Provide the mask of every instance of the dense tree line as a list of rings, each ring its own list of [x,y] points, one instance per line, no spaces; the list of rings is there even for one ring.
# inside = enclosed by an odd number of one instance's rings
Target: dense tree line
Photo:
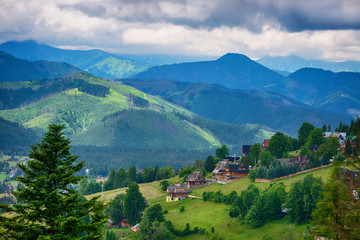
[[[296,173],[307,169],[307,167],[302,168],[301,166],[297,167],[296,165],[292,164],[285,164],[287,163],[281,164],[277,159],[276,161],[272,163],[269,167],[260,166],[259,168],[255,168],[250,171],[249,176],[249,177],[251,181],[255,181],[255,178],[272,179],[281,177]]]
[[[111,88],[96,84],[91,84],[87,82],[83,81],[82,82],[78,82],[77,86],[78,86],[79,91],[95,96],[100,97],[104,97],[108,94],[110,93],[110,89]]]
[[[175,149],[146,149],[139,147],[139,148],[111,147],[80,146],[73,146],[73,153],[80,156],[79,160],[86,161],[86,166],[80,174],[85,175],[85,169],[89,169],[91,176],[98,176],[96,175],[106,176],[112,168],[119,168],[119,156],[121,156],[121,165],[125,168],[129,168],[136,161],[136,168],[140,169],[149,166],[159,165],[160,167],[164,167],[170,164],[174,168],[180,168],[192,164],[194,159],[205,159],[209,154],[211,150],[203,150],[205,151],[197,150]]]
[[[79,88],[80,91],[96,96],[101,97],[105,97],[109,92],[109,88],[101,85],[95,84],[91,84],[81,79],[69,77],[65,77],[57,80],[58,81],[51,80],[31,81],[29,87],[15,88],[0,88],[0,109],[12,109],[24,106],[38,101],[45,98],[61,92],[75,88]]]
[[[108,175],[108,180],[104,184],[104,191],[112,190],[129,186],[131,182],[141,183],[154,182],[152,181],[167,179],[173,177],[175,173],[172,168],[173,167],[168,166],[164,168],[160,168],[158,165],[154,168],[150,167],[145,167],[142,171],[138,171],[135,166],[132,166],[127,170],[122,167],[120,167],[116,172],[113,168]],[[87,195],[103,191],[102,190],[101,182],[89,181],[83,179],[80,183],[79,192],[83,195]]]

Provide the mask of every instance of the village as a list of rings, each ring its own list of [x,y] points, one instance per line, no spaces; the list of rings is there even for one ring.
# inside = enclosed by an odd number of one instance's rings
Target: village
[[[255,159],[254,165],[250,165],[243,160],[251,155],[253,149],[253,145],[242,145],[242,156],[224,156],[221,161],[216,161],[214,168],[211,172],[204,172],[198,169],[188,174],[182,181],[166,187],[166,202],[176,202],[184,200],[188,198],[202,198],[200,197],[191,195],[191,191],[196,189],[216,183],[227,184],[249,176],[250,172],[264,168],[260,161]],[[263,178],[259,175],[254,176],[254,182],[269,182],[296,176],[296,175],[326,167],[331,166],[333,159],[323,165],[315,167],[311,165],[312,160],[307,155],[299,155],[286,158],[274,158],[272,165],[267,166],[269,170],[273,164],[291,167],[296,170],[280,177],[267,178]],[[14,182],[17,176],[21,176],[22,172],[16,165],[17,161],[26,162],[27,158],[19,158],[12,156],[6,160],[1,162],[2,170],[0,173],[5,177],[2,184],[1,203],[11,204],[17,201],[11,193],[15,189]],[[324,132],[323,137],[325,140],[331,138],[336,140],[339,153],[344,153],[346,149],[347,144],[353,144],[354,136],[346,136],[346,132]],[[115,227],[116,228],[126,228],[133,232],[140,233],[140,221],[132,226],[126,218],[121,218],[119,222],[113,221],[109,216],[107,228]],[[359,199],[357,192],[358,184],[355,180],[358,176],[358,172],[343,168],[343,174],[346,181],[353,192],[355,198]],[[264,139],[261,145],[260,152],[266,151],[271,143],[271,139]],[[97,182],[102,182],[102,188],[109,178],[102,176],[98,176],[96,179]],[[320,149],[320,145],[309,146],[309,152],[314,153]],[[144,170],[138,170],[139,174],[143,174]],[[150,205],[144,197],[147,206]],[[101,198],[103,198],[103,188]],[[4,158],[3,153],[0,157]]]
[[[221,161],[217,162],[212,172],[206,177],[202,171],[196,170],[186,176],[185,182],[180,182],[170,186],[167,186],[166,190],[167,194],[166,198],[166,202],[172,202],[181,201],[190,198],[199,198],[199,197],[191,195],[191,191],[198,188],[216,183],[227,184],[243,178],[248,177],[252,169],[261,167],[258,161],[255,166],[245,165],[242,160],[249,155],[253,145],[242,145],[242,157],[236,156],[226,156]],[[297,156],[292,156],[288,158],[279,158],[274,160],[282,166],[293,166],[296,171],[287,175],[277,178],[267,179],[259,178],[255,178],[255,182],[270,182],[295,176],[301,174],[319,169],[328,167],[332,165],[333,159],[330,159],[327,164],[321,166],[310,168],[311,162],[309,157],[305,155],[301,155]],[[325,132],[323,135],[324,139],[329,138],[336,138],[338,145],[337,151],[341,153],[345,152],[346,142],[351,143],[354,138],[352,135],[347,137],[345,132],[334,132],[336,133]],[[352,171],[344,167],[342,170],[343,175],[346,181],[353,192],[354,198],[359,199],[359,197],[357,193],[358,185],[355,180],[358,175],[358,171]],[[127,220],[128,219],[122,219],[120,223],[114,225],[124,228],[128,228],[134,232],[140,232],[139,223],[131,227]],[[261,147],[261,151],[265,151],[269,145],[270,139],[263,140]],[[314,153],[319,149],[319,146],[310,146],[309,150]],[[114,226],[110,219],[108,226]]]

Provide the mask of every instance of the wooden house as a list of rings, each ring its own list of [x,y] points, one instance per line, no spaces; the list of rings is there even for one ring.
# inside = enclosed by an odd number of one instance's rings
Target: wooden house
[[[250,171],[247,167],[242,164],[231,164],[230,162],[226,160],[226,162],[224,159],[224,161],[217,163],[215,170],[213,172],[213,178],[214,178],[218,180],[223,180],[238,179],[242,177],[247,176]]]
[[[204,186],[206,183],[206,178],[204,177],[202,172],[198,171],[194,171],[194,173],[193,174],[189,174],[187,178],[186,184],[188,188],[189,189],[196,188],[202,186]]]
[[[229,165],[229,161],[228,160],[224,160],[222,161],[217,163],[215,169],[213,171],[213,178],[218,179],[216,180],[225,179],[226,181],[227,175],[227,170]]]
[[[169,194],[169,196],[167,196],[167,202],[173,201],[177,201],[182,200],[188,197],[188,195],[189,191],[187,186],[183,184],[175,184],[175,185],[167,187],[167,191]]]
[[[248,175],[250,171],[248,167],[243,165],[244,164],[229,164],[227,171],[227,180],[234,179],[238,179],[244,177]]]

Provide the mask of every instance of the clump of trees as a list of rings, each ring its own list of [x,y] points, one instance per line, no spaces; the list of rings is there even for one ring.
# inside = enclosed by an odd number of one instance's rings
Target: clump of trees
[[[111,219],[114,224],[119,224],[119,222],[126,218],[131,225],[138,223],[141,219],[141,214],[143,210],[144,210],[146,206],[146,202],[144,198],[139,190],[139,186],[134,182],[132,182],[126,191],[126,194],[120,194],[116,195],[114,199],[110,202],[105,212]]]
[[[168,166],[160,169],[158,165],[154,168],[150,167],[145,167],[141,172],[137,171],[135,166],[132,166],[127,170],[121,167],[116,171],[112,168],[109,174],[108,179],[104,184],[104,191],[116,189],[126,187],[132,182],[141,183],[152,182],[158,180],[167,179],[173,177],[175,173],[172,168],[173,167]],[[96,182],[92,180],[89,181],[84,178],[80,183],[79,192],[83,195],[87,195],[99,192],[102,190],[101,182]]]
[[[103,213],[105,206],[102,202],[98,201],[98,197],[87,200],[74,190],[72,186],[80,181],[83,177],[76,175],[86,162],[77,162],[78,156],[71,155],[70,150],[70,140],[66,139],[62,133],[64,125],[49,124],[47,132],[41,143],[36,144],[32,146],[32,150],[29,154],[30,159],[27,163],[18,165],[26,176],[17,178],[22,185],[16,189],[13,193],[18,200],[17,204],[10,205],[2,204],[0,206],[7,212],[12,214],[7,217],[0,216],[0,226],[6,230],[4,239],[102,239],[102,226],[106,221],[106,217]]]
[[[345,177],[344,173],[344,169],[341,168],[341,163],[336,161],[331,175],[329,181],[323,186],[324,190],[321,194],[321,199],[317,204],[317,209],[312,213],[313,220],[313,224],[317,226],[310,234],[314,237],[323,237],[329,239],[344,239],[348,240],[353,239],[359,239],[360,233],[360,203],[359,198],[360,190],[355,187],[360,185],[360,176],[349,179],[349,176]],[[355,123],[351,123],[350,128],[351,134],[355,135],[356,137],[350,141],[345,152],[347,159],[346,164],[351,167],[352,170],[360,171],[360,161],[359,157],[360,149],[360,124],[359,117]]]

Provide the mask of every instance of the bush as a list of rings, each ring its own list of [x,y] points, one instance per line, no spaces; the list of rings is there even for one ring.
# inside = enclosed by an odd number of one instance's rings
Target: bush
[[[233,204],[230,209],[229,214],[230,217],[234,218],[239,216],[240,215],[240,211],[239,207],[238,207],[234,204]]]
[[[254,168],[249,172],[248,176],[251,182],[254,182],[256,177],[257,171],[258,173],[259,168]]]
[[[179,210],[180,212],[184,212],[185,211],[185,207],[183,206],[181,206]]]

